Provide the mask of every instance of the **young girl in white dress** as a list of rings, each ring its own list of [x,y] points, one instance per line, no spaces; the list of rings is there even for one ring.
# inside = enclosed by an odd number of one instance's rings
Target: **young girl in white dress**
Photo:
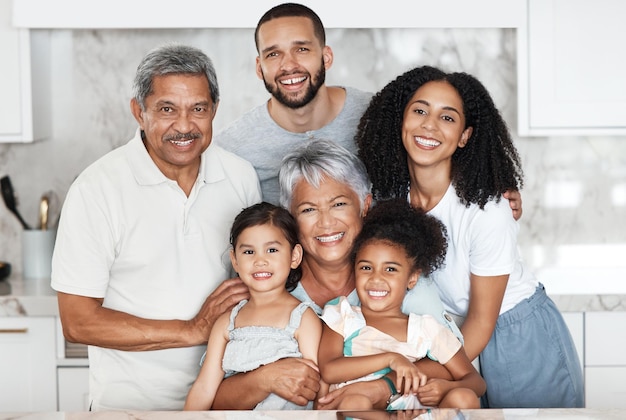
[[[322,325],[314,311],[289,293],[296,285],[301,275],[299,267],[302,259],[302,247],[298,242],[297,225],[288,211],[280,207],[264,202],[245,209],[236,217],[231,230],[231,261],[236,272],[249,289],[251,299],[242,301],[230,311],[218,318],[211,332],[201,370],[187,397],[184,410],[210,410],[217,390],[223,378],[241,372],[245,372],[286,357],[301,357],[316,363]],[[254,409],[273,410],[285,409],[290,410],[312,408],[312,401],[306,406],[299,406],[271,393],[267,398],[258,404]]]

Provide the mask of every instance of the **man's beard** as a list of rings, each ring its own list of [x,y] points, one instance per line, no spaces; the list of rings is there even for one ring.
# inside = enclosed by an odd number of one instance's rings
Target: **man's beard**
[[[280,103],[289,108],[296,109],[303,107],[312,101],[317,94],[320,88],[325,82],[325,69],[323,59],[320,68],[314,78],[310,78],[310,83],[303,97],[299,98],[293,98],[279,89],[278,82],[275,87],[269,84],[263,76],[263,80],[267,91]]]

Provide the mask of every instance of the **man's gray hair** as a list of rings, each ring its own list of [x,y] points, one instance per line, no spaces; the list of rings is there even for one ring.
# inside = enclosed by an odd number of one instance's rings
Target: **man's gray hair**
[[[139,64],[133,84],[133,95],[135,99],[140,105],[142,110],[145,110],[145,100],[153,92],[153,77],[175,74],[204,75],[207,77],[210,91],[210,96],[214,107],[219,101],[219,88],[216,73],[212,61],[204,52],[194,47],[172,43],[155,48],[146,55]]]
[[[284,157],[279,172],[280,196],[280,204],[290,210],[294,187],[302,179],[318,189],[321,182],[326,178],[348,185],[357,195],[360,199],[361,211],[365,198],[370,194],[371,184],[365,166],[358,157],[343,147],[332,141],[328,140],[318,139],[306,143]]]

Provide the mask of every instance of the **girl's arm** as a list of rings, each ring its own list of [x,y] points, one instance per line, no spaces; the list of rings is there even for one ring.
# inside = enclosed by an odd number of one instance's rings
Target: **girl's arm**
[[[222,363],[228,336],[227,328],[229,322],[230,312],[227,312],[218,318],[213,328],[209,337],[205,359],[197,379],[192,386],[189,392],[184,406],[184,410],[191,410],[202,411],[209,410],[212,406],[215,395],[224,375],[222,368]]]
[[[322,322],[312,309],[308,308],[303,314],[300,326],[295,334],[299,347],[304,359],[309,359],[318,365],[318,354],[322,332]],[[328,386],[324,381],[320,379],[320,389],[316,396],[315,401],[320,397],[325,395],[328,391]]]
[[[425,383],[426,379],[409,360],[401,354],[389,352],[365,356],[351,356],[347,357],[343,355],[343,337],[334,331],[326,325],[324,325],[319,351],[319,363],[322,379],[329,384],[334,384],[356,379],[388,367],[397,372],[396,387],[399,391],[403,390],[407,394],[411,388],[416,389],[420,385]],[[402,385],[404,380],[404,388]]]
[[[467,356],[462,346],[457,353],[444,365],[454,379],[451,381],[435,378],[429,380],[427,384],[419,388],[417,394],[418,398],[422,404],[429,406],[438,406],[449,391],[455,388],[464,388],[471,389],[476,394],[477,398],[483,395],[486,390],[486,384],[484,380],[476,370]]]
[[[465,321],[461,329],[464,337],[464,346],[467,357],[471,360],[475,359],[483,350],[492,336],[499,314],[509,275],[493,276],[478,276],[471,273],[470,280],[470,291],[468,313]]]
[[[296,331],[294,334],[298,343],[300,351],[305,359],[313,360],[317,365],[318,357],[318,350],[320,345],[320,341],[322,333],[322,322],[312,309],[307,308],[302,316],[300,327]]]

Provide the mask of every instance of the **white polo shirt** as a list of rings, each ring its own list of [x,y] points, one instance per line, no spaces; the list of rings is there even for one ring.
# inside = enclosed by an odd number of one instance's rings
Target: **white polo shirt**
[[[196,315],[205,299],[231,273],[228,257],[230,227],[235,216],[244,208],[261,200],[259,182],[253,167],[246,161],[213,144],[203,153],[199,175],[188,198],[175,182],[165,177],[150,158],[137,130],[135,137],[125,145],[108,153],[85,170],[71,186],[62,211],[52,265],[52,287],[59,292],[105,299],[103,306],[148,319],[190,319]],[[128,352],[89,346],[91,409],[181,410],[187,393],[199,370],[198,363],[206,346],[138,352]]]

